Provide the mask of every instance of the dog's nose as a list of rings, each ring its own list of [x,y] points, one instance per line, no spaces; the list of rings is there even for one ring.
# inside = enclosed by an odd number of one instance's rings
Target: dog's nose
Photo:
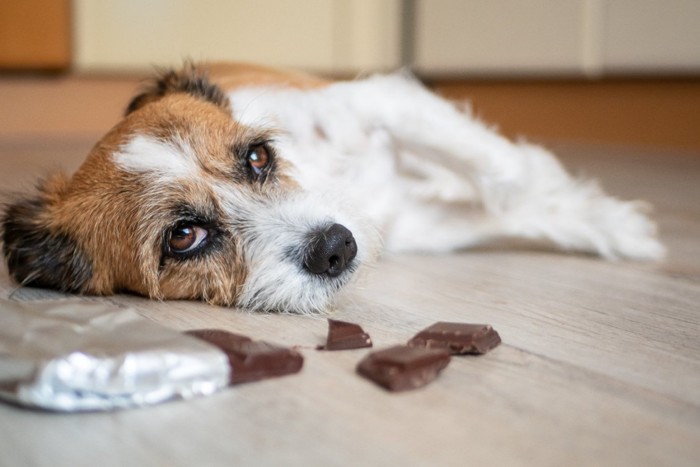
[[[357,253],[357,245],[352,232],[342,225],[336,223],[324,230],[314,233],[305,252],[304,259],[304,266],[311,272],[315,274],[324,275],[335,277],[341,274],[355,257]]]

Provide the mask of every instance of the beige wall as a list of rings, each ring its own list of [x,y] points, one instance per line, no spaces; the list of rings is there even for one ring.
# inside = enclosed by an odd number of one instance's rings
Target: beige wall
[[[80,71],[140,70],[156,65],[173,65],[187,58],[207,60],[243,60],[329,72],[355,72],[363,70],[396,68],[399,64],[400,50],[400,0],[234,0],[74,0],[75,30],[75,68]]]
[[[178,64],[185,58],[212,60],[245,60],[331,73],[344,74],[396,68],[402,64],[402,20],[414,14],[411,54],[413,68],[426,75],[489,76],[555,75],[590,76],[619,73],[659,74],[700,73],[700,0],[74,0],[75,30],[75,69],[82,71],[141,70],[157,65]]]

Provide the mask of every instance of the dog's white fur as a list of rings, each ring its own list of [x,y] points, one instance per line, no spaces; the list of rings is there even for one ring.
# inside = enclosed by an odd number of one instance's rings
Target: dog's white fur
[[[128,143],[122,146],[121,150],[113,155],[114,162],[125,171],[137,173],[147,173],[152,176],[173,180],[185,178],[197,179],[199,169],[194,151],[190,144],[185,140],[163,141],[150,136],[137,134],[131,138]]]
[[[291,196],[287,193],[259,198],[242,197],[223,187],[217,191],[227,211],[237,225],[246,253],[249,275],[238,302],[238,306],[251,310],[272,310],[296,313],[306,313],[326,310],[337,292],[352,280],[358,268],[374,259],[379,247],[378,237],[373,227],[362,220],[363,216],[353,213],[353,208],[335,200],[331,193],[296,193]],[[352,232],[358,247],[358,252],[348,271],[333,280],[300,271],[301,257],[291,261],[286,251],[295,246],[305,244],[309,232],[334,223],[340,223]]]
[[[411,77],[401,73],[305,87],[256,82],[230,87],[227,97],[192,65],[180,73],[167,73],[147,92],[135,98],[125,119],[98,143],[73,179],[57,178],[41,188],[38,197],[30,197],[6,208],[3,220],[4,251],[10,272],[19,282],[77,292],[107,294],[126,289],[156,298],[194,298],[251,309],[304,313],[327,309],[334,297],[379,250],[379,235],[389,251],[448,252],[499,240],[524,240],[565,250],[597,254],[609,259],[658,259],[665,253],[643,203],[620,201],[604,194],[595,183],[572,178],[549,151],[537,146],[507,140],[463,110],[433,94]],[[325,236],[335,223],[352,231],[358,254],[340,274],[312,273],[308,261],[318,234]],[[196,256],[176,258],[167,247],[171,234],[183,222],[213,237]],[[274,168],[262,179],[255,179],[248,152],[272,133],[277,134]]]
[[[262,87],[237,89],[229,94],[235,118],[251,126],[267,126],[284,130],[279,145],[281,154],[295,165],[295,179],[309,192],[331,191],[353,200],[381,231],[386,249],[397,251],[447,252],[503,238],[525,239],[571,251],[594,253],[609,259],[657,259],[663,256],[664,248],[656,238],[656,227],[645,214],[646,204],[638,202],[622,202],[604,194],[595,183],[572,178],[549,152],[532,144],[511,142],[452,104],[429,92],[411,77],[403,73],[349,82],[336,83],[322,89],[308,90]]]

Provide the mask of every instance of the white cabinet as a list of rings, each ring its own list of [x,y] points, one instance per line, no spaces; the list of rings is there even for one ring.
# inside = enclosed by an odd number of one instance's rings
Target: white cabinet
[[[576,1],[552,0],[418,0],[415,7],[415,41],[414,64],[419,71],[426,73],[451,74],[491,74],[569,73],[578,69],[583,25],[580,6]]]
[[[612,0],[605,3],[605,14],[603,18],[603,28],[604,40],[601,60],[605,69],[614,72],[627,72],[646,71],[651,73],[669,71],[696,72],[700,71],[700,0]]]
[[[429,75],[591,75],[620,73],[631,74],[677,73],[700,72],[700,0],[414,0],[415,24],[414,66],[419,72]]]

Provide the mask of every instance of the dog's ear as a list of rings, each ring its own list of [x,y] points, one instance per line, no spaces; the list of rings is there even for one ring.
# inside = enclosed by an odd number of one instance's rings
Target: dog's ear
[[[228,111],[230,107],[229,101],[225,94],[220,87],[210,82],[205,71],[198,69],[193,63],[188,63],[180,70],[166,70],[162,71],[146,85],[142,93],[134,97],[128,106],[125,115],[129,114],[149,103],[156,101],[168,94],[182,92],[212,103]]]
[[[62,231],[53,225],[50,209],[56,195],[57,183],[44,182],[39,187],[39,193],[32,197],[28,197],[10,203],[5,206],[1,221],[3,252],[10,275],[21,285],[55,289],[67,292],[83,292],[92,276],[92,266],[88,258],[68,232]]]

